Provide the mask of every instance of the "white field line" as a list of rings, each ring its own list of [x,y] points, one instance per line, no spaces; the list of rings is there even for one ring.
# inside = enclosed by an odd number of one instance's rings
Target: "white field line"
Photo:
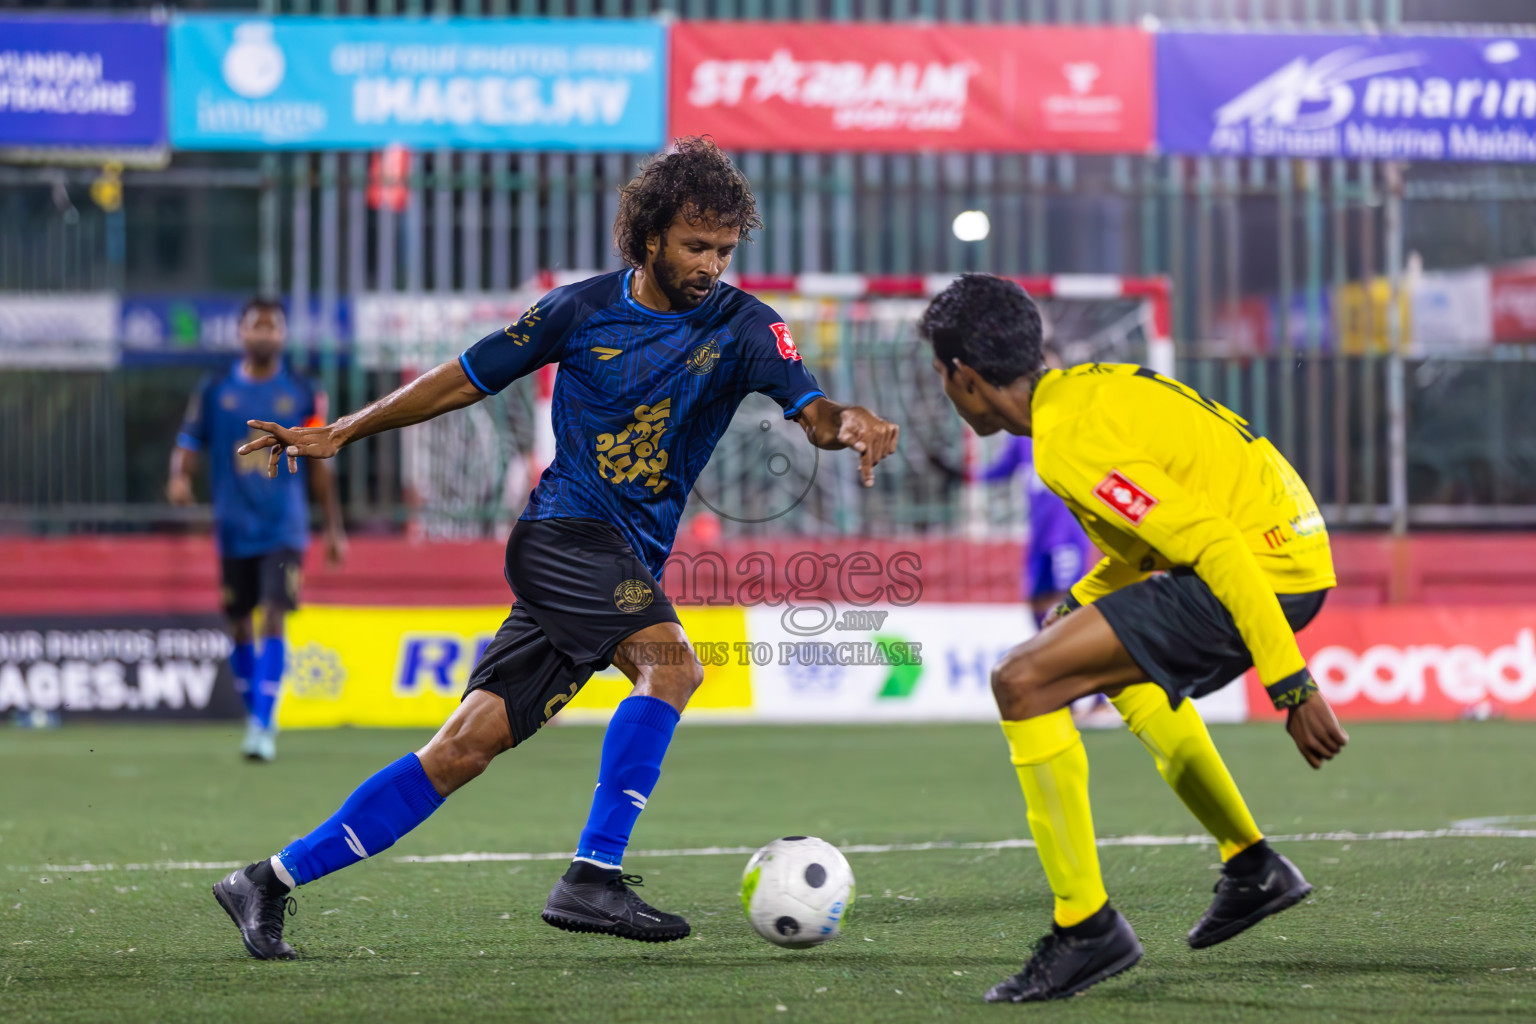
[[[1408,841],[1455,838],[1536,839],[1536,829],[1456,828],[1421,830],[1395,830],[1360,833],[1348,831],[1318,832],[1268,836],[1275,843],[1321,842]],[[62,874],[116,871],[203,871],[228,870],[245,866],[243,861],[186,861],[164,860],[140,863],[104,863],[48,864],[33,866],[7,865],[8,870]],[[1035,847],[1032,839],[1017,838],[983,842],[934,841],[918,843],[876,844],[851,844],[839,847],[846,854],[905,853],[931,851],[991,851]],[[571,851],[546,852],[474,852],[393,858],[397,863],[416,864],[564,861],[571,859]],[[1130,835],[1099,838],[1098,847],[1143,847],[1215,845],[1209,835]],[[629,851],[627,856],[635,858],[742,856],[756,852],[756,846],[714,846],[710,847]]]

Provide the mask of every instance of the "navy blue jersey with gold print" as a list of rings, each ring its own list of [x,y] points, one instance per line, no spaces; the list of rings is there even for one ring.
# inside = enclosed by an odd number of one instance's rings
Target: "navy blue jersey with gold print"
[[[737,288],[720,283],[701,306],[687,312],[663,313],[646,308],[631,295],[632,271],[619,271],[553,290],[514,324],[477,342],[460,356],[460,364],[476,387],[491,395],[543,364],[559,363],[551,404],[557,454],[531,495],[523,520],[592,517],[612,523],[657,578],[661,576],[688,494],[745,395],[760,391],[777,401],[789,419],[823,391],[803,363],[784,322],[770,307]]]

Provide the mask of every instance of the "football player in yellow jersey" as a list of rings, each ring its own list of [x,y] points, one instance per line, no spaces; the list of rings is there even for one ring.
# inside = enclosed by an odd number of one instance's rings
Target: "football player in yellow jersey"
[[[1309,674],[1294,635],[1315,617],[1335,580],[1326,530],[1308,489],[1278,451],[1236,414],[1172,379],[1133,365],[1087,364],[1063,371],[1044,367],[1039,311],[1018,284],[974,273],[959,278],[934,299],[919,322],[948,395],[964,420],[982,436],[1003,431],[1033,437],[1037,473],[1065,502],[1106,557],[1079,583],[1037,636],[1009,651],[991,674],[1003,729],[1028,805],[1027,819],[1055,899],[1054,924],[1022,971],[987,992],[987,1001],[1035,1001],[1067,997],[1136,964],[1143,951],[1129,923],[1108,903],[1099,868],[1088,798],[1086,757],[1068,705],[1087,694],[1106,693],[1151,754],[1165,780],[1218,843],[1224,863],[1214,901],[1187,937],[1195,949],[1213,945],[1302,900],[1312,889],[1293,864],[1266,844],[1192,703],[1255,667],[1276,707],[1288,710],[1287,730],[1314,769],[1338,753],[1348,739]]]

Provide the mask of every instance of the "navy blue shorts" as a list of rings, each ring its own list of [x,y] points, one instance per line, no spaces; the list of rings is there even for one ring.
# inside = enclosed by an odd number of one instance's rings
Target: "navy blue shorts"
[[[611,524],[591,518],[518,520],[507,542],[505,573],[516,603],[473,669],[465,694],[484,689],[504,699],[514,743],[521,743],[545,724],[577,693],[593,673],[608,666],[618,645],[637,631],[662,622],[678,622],[674,608],[645,565]]]
[[[1253,660],[1230,613],[1192,569],[1181,567],[1115,591],[1094,603],[1146,677],[1166,689],[1172,706],[1177,707],[1184,699],[1204,696],[1228,684],[1253,666]],[[1277,596],[1282,610],[1293,631],[1302,631],[1315,617],[1323,605],[1327,590]]]
[[[232,620],[242,619],[251,614],[258,605],[287,612],[297,610],[302,579],[303,553],[295,549],[283,548],[255,556],[242,558],[221,558],[222,604],[226,617]]]

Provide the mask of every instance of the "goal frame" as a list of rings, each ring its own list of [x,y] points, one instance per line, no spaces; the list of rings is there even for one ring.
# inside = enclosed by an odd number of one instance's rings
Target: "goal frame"
[[[1150,323],[1148,365],[1154,370],[1172,377],[1175,367],[1175,349],[1171,336],[1171,285],[1168,277],[1085,274],[1055,274],[1051,275],[1001,275],[1021,285],[1029,294],[1044,297],[1085,301],[1129,298],[1142,300],[1148,311]],[[810,298],[842,299],[889,298],[932,298],[959,276],[950,274],[877,275],[821,273],[805,273],[793,275],[741,274],[736,283],[749,292],[787,293]]]

